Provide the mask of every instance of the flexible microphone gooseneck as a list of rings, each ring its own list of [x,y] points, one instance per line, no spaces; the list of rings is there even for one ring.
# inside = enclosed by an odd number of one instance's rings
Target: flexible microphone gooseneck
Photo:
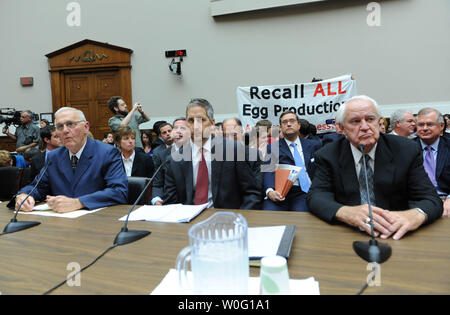
[[[114,245],[124,245],[133,242],[142,238],[150,234],[151,232],[143,230],[128,230],[127,226],[130,214],[134,209],[137,204],[141,199],[145,193],[147,189],[151,184],[161,169],[169,160],[166,160],[161,164],[155,172],[153,176],[146,185],[137,199],[129,211],[125,221],[124,225],[121,230],[116,236],[114,241]]]
[[[161,164],[155,172],[153,176],[146,185],[137,199],[129,211],[126,220],[122,229],[116,236],[114,243],[101,254],[90,263],[82,268],[77,272],[70,277],[74,277],[94,264],[108,252],[118,246],[127,244],[138,240],[150,234],[151,232],[143,230],[128,230],[127,225],[129,217],[132,211],[140,200],[160,170],[169,160],[166,160]],[[71,278],[67,278],[52,288],[46,291],[43,295],[46,295],[52,292],[67,282]]]
[[[33,188],[27,195],[24,199],[20,204],[16,211],[15,210],[14,216],[11,220],[5,227],[2,233],[3,234],[13,233],[19,231],[27,229],[36,226],[40,224],[40,222],[34,221],[17,221],[17,219],[16,218],[23,204],[29,197],[34,191],[36,189],[48,168],[51,164],[49,160],[44,169]]]
[[[368,262],[380,264],[388,260],[392,254],[392,250],[389,244],[379,243],[376,240],[374,234],[374,227],[372,211],[369,193],[369,189],[367,172],[367,168],[364,150],[364,146],[360,143],[357,148],[362,152],[363,156],[363,165],[364,171],[368,205],[369,210],[369,214],[371,233],[371,238],[369,242],[359,241],[353,242],[353,248],[356,253],[363,259]],[[358,294],[360,294],[364,291],[368,284],[366,283],[365,285]]]

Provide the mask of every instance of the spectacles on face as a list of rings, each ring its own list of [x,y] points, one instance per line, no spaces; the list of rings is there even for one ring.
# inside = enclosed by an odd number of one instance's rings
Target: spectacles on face
[[[425,123],[423,122],[419,122],[421,123],[417,123],[417,126],[421,128],[422,128],[426,126],[429,128],[431,128],[436,126],[439,124],[432,122]]]
[[[291,119],[282,120],[281,123],[283,125],[287,125],[288,123],[293,124],[297,122],[297,120],[293,118]]]
[[[79,121],[72,122],[74,121],[69,121],[65,123],[57,123],[55,126],[56,130],[61,131],[64,129],[64,125],[65,126],[69,129],[74,129],[78,123],[83,122],[83,120],[79,120]]]

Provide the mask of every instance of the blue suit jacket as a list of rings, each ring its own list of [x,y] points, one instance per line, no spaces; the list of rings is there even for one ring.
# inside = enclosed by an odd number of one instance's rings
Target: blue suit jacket
[[[321,148],[320,142],[314,140],[304,139],[300,138],[305,164],[306,170],[312,182],[314,171],[314,162],[313,158],[315,151]],[[289,148],[284,139],[280,139],[279,141],[273,143],[268,146],[268,153],[270,157],[272,153],[272,147],[279,144],[279,161],[275,164],[284,164],[295,165],[295,161]],[[264,195],[268,188],[275,188],[275,171],[271,172],[264,172],[263,186],[264,188],[263,193]]]
[[[47,159],[51,163],[37,188],[32,195],[37,201],[44,200],[47,195],[55,196],[62,195],[72,198],[79,198],[80,202],[88,209],[92,209],[120,204],[127,204],[128,184],[127,177],[122,162],[119,151],[113,146],[94,140],[87,138],[87,143],[78,162],[75,174],[72,169],[68,149],[64,147],[49,152]],[[30,185],[23,188],[19,193],[29,193],[44,169],[43,168]]]

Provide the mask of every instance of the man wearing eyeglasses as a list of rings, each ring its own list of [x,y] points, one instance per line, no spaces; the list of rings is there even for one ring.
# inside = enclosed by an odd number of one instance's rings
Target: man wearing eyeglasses
[[[417,132],[418,138],[414,139],[419,143],[423,153],[424,167],[430,179],[438,194],[443,201],[443,216],[450,217],[450,142],[448,138],[441,136],[444,129],[444,117],[440,112],[432,108],[425,108],[419,111],[417,119]]]
[[[21,125],[16,128],[15,134],[11,134],[6,126],[3,129],[3,133],[12,139],[16,141],[16,151],[21,154],[21,153],[26,151],[27,149],[38,145],[40,138],[40,129],[38,125],[33,124],[32,113],[30,110],[27,110],[22,112],[20,117]]]
[[[89,123],[82,112],[74,108],[64,107],[55,112],[55,121],[56,131],[64,146],[50,152],[47,157],[48,168],[37,188],[25,202],[22,206],[21,211],[32,211],[36,201],[46,201],[50,208],[59,213],[70,212],[84,208],[93,209],[127,203],[128,186],[126,174],[123,167],[119,151],[114,147],[88,137]],[[31,184],[20,190],[16,200],[16,209],[36,183],[45,167]]]
[[[285,197],[281,196],[281,192],[275,190],[275,172],[264,172],[263,186],[267,197],[264,201],[263,206],[263,210],[281,210],[308,211],[306,204],[306,195],[308,192],[314,172],[314,162],[313,155],[316,150],[321,148],[320,142],[299,137],[300,125],[299,117],[293,112],[287,111],[280,116],[280,128],[284,138],[269,145],[267,151],[271,159],[277,158],[273,156],[276,151],[273,146],[278,146],[278,163],[299,166],[301,169],[298,181],[297,179]]]

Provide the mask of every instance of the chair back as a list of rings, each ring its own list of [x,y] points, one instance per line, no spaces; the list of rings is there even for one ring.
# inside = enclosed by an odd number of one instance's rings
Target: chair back
[[[134,204],[134,203],[144,189],[150,178],[142,177],[136,177],[130,176],[132,177],[128,177],[128,203],[130,204]],[[144,195],[138,203],[140,205],[148,204],[149,203],[149,199],[151,195],[151,185],[147,190]]]
[[[20,183],[21,179],[22,169],[17,167],[0,167],[0,201],[8,201],[17,193],[20,188]]]

